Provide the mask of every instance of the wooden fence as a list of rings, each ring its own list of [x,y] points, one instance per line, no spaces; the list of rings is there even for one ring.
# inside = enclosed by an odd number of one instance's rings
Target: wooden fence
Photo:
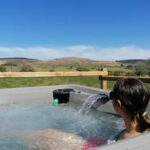
[[[103,89],[107,89],[108,84],[107,81],[116,81],[116,80],[121,78],[125,78],[127,76],[109,76],[108,73],[107,68],[104,68],[100,71],[80,71],[64,72],[0,72],[0,78],[14,78],[31,77],[52,77],[69,76],[98,76],[100,81],[100,88]],[[142,77],[132,76],[132,78],[136,78],[140,79],[146,83],[150,83],[150,77]]]
[[[107,89],[108,88],[108,84],[107,81],[115,81],[122,78],[126,78],[128,76],[99,76],[99,79],[101,84],[101,88],[103,89]],[[144,77],[130,76],[130,78],[136,78],[141,80],[145,83],[150,83],[150,77]]]
[[[9,78],[24,77],[52,77],[67,76],[104,76],[108,75],[107,69],[106,71],[105,69],[101,71],[80,71],[64,72],[0,72],[0,78]]]

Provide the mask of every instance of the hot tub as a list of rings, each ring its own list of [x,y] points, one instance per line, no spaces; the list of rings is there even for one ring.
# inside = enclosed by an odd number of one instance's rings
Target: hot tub
[[[75,85],[64,85],[60,86],[54,86],[26,88],[0,89],[0,134],[0,150],[40,150],[59,149],[63,150],[76,149],[81,149],[87,139],[92,138],[99,139],[103,141],[107,141],[110,137],[124,128],[122,119],[117,116],[114,111],[110,102],[87,114],[79,113],[85,100],[92,94],[98,92],[107,94],[109,92],[103,90],[81,86]],[[70,94],[68,103],[55,105],[52,103],[53,99],[52,92],[57,89],[62,89],[64,88],[72,88],[76,91],[71,93]],[[113,145],[106,145],[99,148],[113,149]],[[112,148],[109,147],[112,146]]]

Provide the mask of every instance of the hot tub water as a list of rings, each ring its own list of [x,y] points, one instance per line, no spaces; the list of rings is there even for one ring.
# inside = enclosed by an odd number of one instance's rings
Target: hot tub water
[[[49,102],[45,103],[40,102],[36,103],[30,103],[19,104],[19,103],[1,105],[0,108],[0,150],[29,150],[26,141],[26,137],[32,134],[32,132],[36,132],[52,128],[53,129],[60,130],[64,132],[71,133],[82,137],[86,139],[90,137],[96,137],[100,138],[107,139],[113,134],[114,134],[123,128],[121,119],[109,114],[103,113],[94,114],[90,115],[90,114],[87,115],[80,113],[79,114],[77,109],[70,105],[65,104],[57,105],[53,105]]]

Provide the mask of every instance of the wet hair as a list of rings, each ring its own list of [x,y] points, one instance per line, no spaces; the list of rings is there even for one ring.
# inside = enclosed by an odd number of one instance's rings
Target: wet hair
[[[119,79],[115,84],[112,92],[110,92],[110,98],[114,100],[115,100],[119,99],[124,107],[126,112],[130,118],[130,119],[136,123],[136,131],[139,132],[143,132],[147,130],[150,130],[150,115],[147,114],[146,111],[147,106],[150,100],[150,93],[149,89],[145,86],[143,82],[138,79],[132,78],[122,78],[124,79]]]

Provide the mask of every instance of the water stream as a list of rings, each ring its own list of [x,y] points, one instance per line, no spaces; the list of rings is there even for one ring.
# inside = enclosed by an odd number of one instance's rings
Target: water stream
[[[81,110],[80,108],[79,113],[86,114],[87,114],[91,111],[90,110],[94,108],[95,109],[96,109],[102,105],[103,105],[109,101],[110,100],[108,96],[106,94],[96,93],[97,94],[93,94],[88,97],[82,105]]]

